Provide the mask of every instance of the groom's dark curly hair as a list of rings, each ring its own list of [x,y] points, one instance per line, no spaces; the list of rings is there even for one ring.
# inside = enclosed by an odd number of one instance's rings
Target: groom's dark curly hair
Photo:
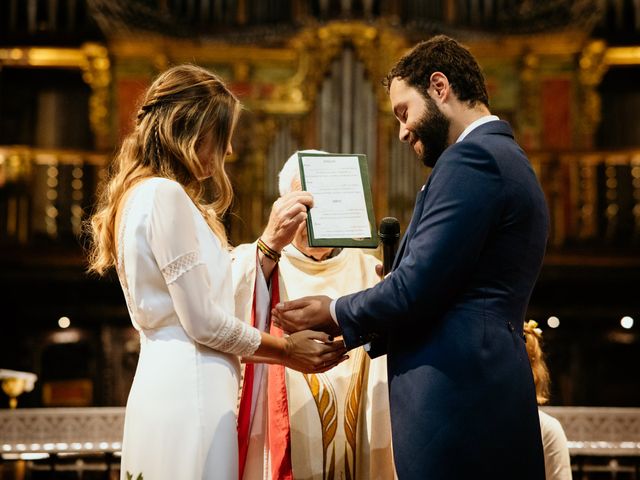
[[[383,85],[389,90],[392,80],[398,78],[403,80],[426,96],[431,76],[435,72],[441,72],[446,76],[454,93],[460,101],[469,103],[472,108],[478,101],[488,107],[489,101],[484,76],[478,63],[469,50],[453,39],[444,35],[438,35],[417,45],[400,59],[383,80]]]

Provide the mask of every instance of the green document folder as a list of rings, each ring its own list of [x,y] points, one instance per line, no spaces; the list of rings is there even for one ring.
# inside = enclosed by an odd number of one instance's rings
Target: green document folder
[[[378,237],[373,207],[366,154],[324,154],[298,152],[298,158],[302,188],[314,195],[314,207],[310,209],[307,221],[308,240],[310,247],[376,248],[378,244]],[[359,183],[357,178],[359,172]]]

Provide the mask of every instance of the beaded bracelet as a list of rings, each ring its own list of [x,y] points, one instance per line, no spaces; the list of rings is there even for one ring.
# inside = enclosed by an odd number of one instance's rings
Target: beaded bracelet
[[[259,238],[257,242],[257,246],[260,251],[268,258],[272,260],[273,262],[278,263],[280,258],[281,254],[271,248],[260,238]]]

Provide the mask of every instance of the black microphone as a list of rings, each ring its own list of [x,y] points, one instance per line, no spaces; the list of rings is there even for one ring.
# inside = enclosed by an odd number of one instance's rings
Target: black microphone
[[[398,220],[393,217],[386,217],[381,220],[379,230],[379,236],[383,245],[383,273],[384,275],[388,274],[391,270],[397,251],[400,235],[400,225]]]

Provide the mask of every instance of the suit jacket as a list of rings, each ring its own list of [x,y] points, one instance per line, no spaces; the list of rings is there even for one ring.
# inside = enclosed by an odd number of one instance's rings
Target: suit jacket
[[[387,353],[394,454],[399,479],[544,479],[544,463],[534,386],[522,330],[527,305],[544,257],[549,220],[543,192],[526,156],[514,139],[510,126],[504,121],[492,121],[473,129],[465,139],[447,148],[435,165],[424,189],[418,194],[413,217],[400,246],[393,272],[382,282],[373,288],[337,299],[336,315],[349,348],[374,340],[385,345]]]

